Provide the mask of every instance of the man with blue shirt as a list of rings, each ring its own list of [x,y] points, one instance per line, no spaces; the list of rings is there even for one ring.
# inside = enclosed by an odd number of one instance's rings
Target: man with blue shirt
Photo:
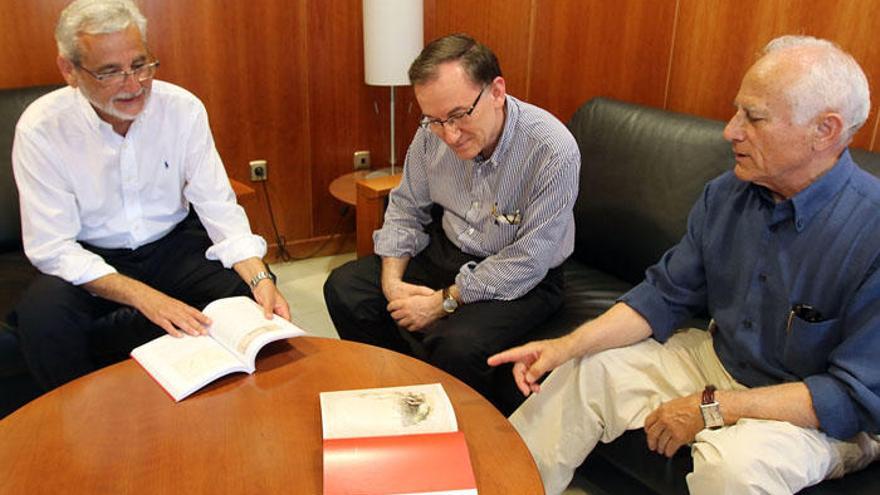
[[[450,35],[429,43],[408,70],[424,118],[410,146],[400,186],[391,192],[383,227],[374,233],[375,255],[342,266],[330,275],[324,290],[329,311],[341,338],[377,345],[422,358],[471,385],[503,411],[510,412],[523,400],[508,373],[495,373],[485,362],[489,355],[527,340],[528,333],[562,305],[562,275],[560,265],[573,251],[574,229],[572,209],[576,198],[580,160],[577,145],[565,126],[547,112],[508,95],[497,59],[490,49],[467,35]],[[442,208],[442,215],[432,221],[432,208]]]
[[[211,320],[199,310],[216,298],[241,295],[251,296],[262,306],[267,319],[274,313],[289,319],[289,309],[262,260],[266,252],[266,241],[251,232],[247,217],[236,201],[211,133],[204,105],[186,89],[153,79],[159,64],[146,47],[147,21],[131,0],[78,0],[65,7],[57,24],[58,66],[68,85],[42,97],[27,108],[17,124],[12,159],[21,207],[23,245],[27,257],[41,271],[16,308],[22,351],[36,381],[47,391],[94,369],[98,365],[90,341],[96,322],[105,319],[120,347],[130,348],[160,335],[204,334]]]
[[[686,236],[647,271],[645,281],[620,298],[609,311],[563,338],[530,343],[489,358],[490,365],[514,362],[514,377],[523,394],[532,395],[510,418],[536,458],[548,494],[560,494],[597,441],[610,442],[629,429],[645,428],[649,448],[670,457],[684,444],[691,444],[694,468],[687,480],[691,494],[789,493],[866,466],[880,454],[880,367],[875,356],[880,340],[880,181],[854,164],[846,147],[866,119],[870,106],[867,80],[856,62],[832,43],[808,37],[786,36],[772,41],[744,78],[734,103],[737,110],[723,132],[735,151],[735,169],[709,182],[691,211]],[[688,318],[705,310],[714,318],[709,330],[674,331]],[[555,368],[543,384],[538,378]]]

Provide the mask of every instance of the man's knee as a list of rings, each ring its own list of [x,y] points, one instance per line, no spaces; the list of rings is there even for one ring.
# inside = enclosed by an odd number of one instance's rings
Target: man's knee
[[[423,342],[425,346],[429,362],[434,365],[460,377],[468,375],[484,374],[488,376],[490,368],[485,360],[494,352],[474,338],[476,330],[470,332],[459,329],[455,331],[447,331],[443,329],[434,334],[427,336]]]
[[[383,312],[386,306],[379,282],[379,267],[373,256],[352,261],[342,265],[331,271],[323,287],[324,299],[331,317],[342,312],[347,314],[368,312],[376,313],[367,309],[374,306]],[[374,317],[378,315],[370,315]]]

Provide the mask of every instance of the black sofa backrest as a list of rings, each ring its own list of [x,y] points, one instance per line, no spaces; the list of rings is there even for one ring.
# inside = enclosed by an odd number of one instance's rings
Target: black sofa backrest
[[[13,174],[11,160],[11,153],[14,136],[15,126],[21,114],[28,105],[36,99],[46,93],[60,86],[37,86],[17,89],[0,89],[0,206],[0,252],[5,252],[21,248],[21,236],[18,197]]]
[[[678,242],[685,231],[687,215],[708,181],[732,168],[734,162],[730,144],[723,139],[724,122],[661,110],[604,98],[594,98],[580,108],[571,119],[569,128],[577,140],[582,158],[579,196],[575,206],[576,244],[573,256],[583,262],[633,284],[643,280],[645,269],[656,262],[666,250]],[[862,167],[880,176],[880,154],[853,149],[853,157]]]

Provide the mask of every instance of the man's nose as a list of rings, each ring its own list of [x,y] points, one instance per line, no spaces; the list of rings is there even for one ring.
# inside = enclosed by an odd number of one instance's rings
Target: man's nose
[[[141,86],[141,83],[138,79],[139,76],[137,74],[128,72],[124,76],[123,84],[121,89],[127,93],[133,93],[138,92]]]
[[[452,144],[457,140],[461,133],[457,126],[448,124],[443,126],[441,131],[443,140],[448,144]]]
[[[736,112],[731,118],[726,125],[723,132],[724,139],[730,142],[742,140],[743,133],[742,129],[740,112]]]

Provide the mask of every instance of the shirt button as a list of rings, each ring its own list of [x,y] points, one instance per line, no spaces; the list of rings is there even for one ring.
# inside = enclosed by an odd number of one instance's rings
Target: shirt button
[[[802,228],[803,226],[803,221],[802,219],[798,219],[796,222],[796,225],[798,229]]]
[[[479,208],[480,204],[480,202],[478,201],[474,201],[472,204],[472,208],[477,209],[475,208]]]
[[[752,327],[752,322],[749,320],[744,320],[742,324],[743,324],[744,328],[749,329]]]
[[[767,278],[767,275],[762,273],[760,274],[759,274],[758,278],[760,282],[766,282]]]
[[[474,228],[469,228],[467,231],[467,232],[469,235],[473,234],[474,230]]]

